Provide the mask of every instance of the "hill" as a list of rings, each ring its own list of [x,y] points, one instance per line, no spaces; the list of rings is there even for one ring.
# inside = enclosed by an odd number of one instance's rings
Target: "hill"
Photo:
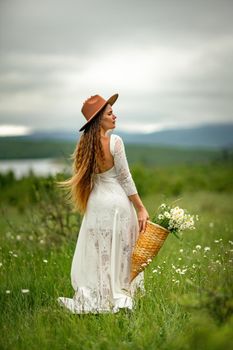
[[[220,124],[206,124],[201,126],[190,128],[186,128],[168,129],[145,134],[139,133],[128,133],[120,131],[116,128],[113,132],[123,137],[125,143],[132,144],[137,144],[169,146],[176,146],[190,148],[233,148],[233,123],[225,124],[218,123]],[[58,130],[48,131],[38,130],[31,134],[23,136],[18,136],[18,139],[29,140],[50,140],[71,141],[75,141],[79,139],[80,135],[79,131],[69,130]]]

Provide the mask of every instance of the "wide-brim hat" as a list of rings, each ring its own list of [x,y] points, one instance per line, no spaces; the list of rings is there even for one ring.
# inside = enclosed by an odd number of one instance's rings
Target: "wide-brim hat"
[[[79,130],[80,131],[81,131],[86,128],[86,127],[95,116],[108,104],[113,105],[117,99],[119,95],[116,93],[106,100],[102,97],[100,95],[96,95],[92,96],[85,101],[81,110],[82,114],[83,114],[87,121]]]

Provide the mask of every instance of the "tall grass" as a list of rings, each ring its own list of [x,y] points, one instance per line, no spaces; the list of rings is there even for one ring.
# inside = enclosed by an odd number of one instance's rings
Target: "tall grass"
[[[232,268],[233,254],[232,223],[232,195],[227,191],[210,191],[197,189],[193,192],[182,191],[179,196],[179,206],[186,208],[192,213],[198,214],[200,218],[196,225],[196,231],[184,232],[181,241],[170,234],[159,254],[145,272],[146,296],[137,295],[135,299],[135,309],[132,313],[123,311],[116,314],[84,315],[75,315],[59,306],[56,300],[58,296],[73,297],[73,291],[70,281],[70,269],[80,223],[80,218],[72,216],[73,223],[70,227],[70,233],[56,226],[57,235],[61,235],[63,239],[56,240],[49,230],[42,238],[40,230],[46,215],[47,205],[52,205],[48,197],[44,202],[44,210],[35,201],[32,205],[32,216],[37,215],[37,221],[30,220],[26,209],[23,213],[8,203],[0,221],[0,274],[1,282],[0,303],[1,307],[0,322],[1,331],[0,342],[0,349],[98,349],[164,349],[168,350],[187,349],[230,349],[232,342],[233,316]],[[176,194],[151,191],[142,198],[151,216],[162,201],[172,201],[178,198]],[[43,185],[38,192],[43,193]],[[183,172],[183,180],[187,181]],[[33,221],[35,226],[31,227]]]

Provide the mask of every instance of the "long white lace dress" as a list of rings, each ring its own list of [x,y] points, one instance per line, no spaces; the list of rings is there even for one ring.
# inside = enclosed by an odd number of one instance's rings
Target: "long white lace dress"
[[[121,137],[115,134],[110,134],[110,151],[114,158],[114,165],[111,169],[99,174],[95,174],[94,186],[89,196],[87,206],[80,229],[72,262],[71,271],[71,284],[75,291],[73,298],[59,297],[57,302],[74,313],[102,313],[109,312],[113,313],[118,312],[120,308],[126,308],[133,310],[135,306],[134,294],[138,288],[145,295],[144,278],[144,272],[141,272],[130,284],[130,260],[133,247],[139,234],[139,226],[136,212],[134,207],[128,196],[138,193],[129,168],[127,160],[123,141]]]

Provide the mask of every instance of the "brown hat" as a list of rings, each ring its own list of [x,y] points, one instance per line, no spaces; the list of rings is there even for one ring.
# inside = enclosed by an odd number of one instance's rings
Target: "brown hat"
[[[86,119],[87,121],[80,129],[79,131],[82,131],[97,114],[108,104],[113,105],[117,99],[118,98],[118,94],[114,94],[107,100],[106,100],[102,97],[100,95],[96,95],[92,96],[86,100],[83,104],[81,111]]]

